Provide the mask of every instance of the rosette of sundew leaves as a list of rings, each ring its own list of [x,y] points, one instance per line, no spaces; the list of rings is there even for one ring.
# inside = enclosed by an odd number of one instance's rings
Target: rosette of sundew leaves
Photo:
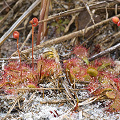
[[[90,92],[90,94],[99,96],[100,95],[106,96],[107,98],[111,99],[111,104],[109,104],[109,111],[115,112],[120,111],[120,79],[117,72],[115,72],[114,67],[114,62],[112,59],[108,58],[102,58],[95,60],[91,62],[88,61],[88,55],[87,51],[84,47],[80,46],[78,46],[74,48],[73,55],[74,53],[76,57],[69,59],[70,60],[65,60],[63,61],[65,68],[66,72],[68,70],[70,73],[72,77],[72,79],[75,79],[81,81],[89,81],[87,88]]]
[[[70,58],[72,59],[65,60],[63,61],[64,65],[64,66],[66,73],[69,72],[70,72],[70,74],[73,80],[76,79],[77,80],[84,81],[84,77],[87,73],[87,69],[86,68],[83,64],[81,60],[77,58]]]
[[[81,81],[87,80],[87,81],[89,80],[85,78],[89,78],[88,74],[87,73],[87,67],[89,66],[86,66],[90,64],[89,63],[87,56],[88,58],[88,54],[86,48],[85,48],[81,46],[77,46],[77,48],[76,46],[72,52],[74,55],[75,53],[75,57],[70,59],[66,60],[63,61],[64,65],[64,67],[66,71],[67,73],[67,71],[71,73],[70,74],[72,78],[73,79]]]
[[[58,63],[54,60],[56,59],[45,58],[41,57],[38,61],[37,64],[37,72],[40,73],[40,77],[41,75],[40,79],[42,79],[46,77],[54,76],[55,77],[59,76],[61,73],[61,68],[60,63]]]
[[[9,94],[13,94],[17,92],[18,91],[15,91],[16,88],[27,87],[25,86],[29,83],[34,83],[36,86],[38,83],[38,81],[36,77],[39,74],[35,71],[31,71],[33,70],[26,64],[25,63],[21,64],[21,69],[19,66],[19,62],[9,62],[9,64],[5,66],[4,70],[4,74],[2,76],[2,80],[0,84],[1,89],[4,89],[5,93]],[[22,72],[22,80],[21,77],[21,70]]]

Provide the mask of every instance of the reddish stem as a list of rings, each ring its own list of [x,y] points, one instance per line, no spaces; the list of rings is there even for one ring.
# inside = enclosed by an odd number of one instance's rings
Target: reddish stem
[[[34,60],[33,55],[34,43],[34,26],[35,28],[38,24],[38,19],[37,18],[33,18],[30,22],[31,25],[32,23],[32,68],[34,71]]]
[[[13,34],[13,36],[16,40],[17,38],[17,49],[20,62],[20,66],[21,74],[21,82],[22,80],[22,74],[21,63],[21,59],[19,49],[18,44],[19,36],[19,32],[18,31],[14,31]]]
[[[32,68],[34,71],[34,60],[33,55],[34,43],[34,26],[32,24]]]
[[[21,82],[22,80],[22,74],[21,63],[21,59],[19,50],[18,43],[19,38],[17,38],[17,49],[19,57],[20,63],[21,76]]]

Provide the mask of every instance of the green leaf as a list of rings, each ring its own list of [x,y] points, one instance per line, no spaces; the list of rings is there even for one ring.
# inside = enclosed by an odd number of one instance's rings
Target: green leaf
[[[90,76],[95,77],[98,75],[98,71],[94,68],[89,68],[88,67],[87,72]]]
[[[60,34],[60,29],[59,27],[56,31],[57,34]]]
[[[88,65],[89,65],[89,61],[87,57],[83,57],[85,58],[82,58],[84,62]]]
[[[2,20],[4,18],[0,16],[0,20]]]
[[[61,24],[65,25],[69,23],[69,20],[68,19],[64,19],[66,20]]]
[[[61,19],[60,20],[59,19],[57,23],[60,24],[64,21]]]
[[[65,28],[62,26],[60,26],[60,30],[63,32]]]
[[[58,24],[55,22],[54,22],[50,25],[54,27]]]
[[[110,63],[103,63],[98,69],[99,71],[105,69],[106,67],[110,65]]]

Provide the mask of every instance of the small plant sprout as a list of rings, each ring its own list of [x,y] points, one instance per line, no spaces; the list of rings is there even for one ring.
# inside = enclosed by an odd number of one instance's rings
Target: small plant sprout
[[[32,67],[34,71],[34,60],[33,55],[34,43],[34,26],[35,28],[38,24],[38,19],[37,18],[33,18],[30,22],[31,25],[32,23]]]
[[[14,31],[13,34],[13,36],[16,40],[17,38],[17,50],[19,57],[20,63],[21,75],[21,81],[22,79],[22,74],[21,63],[21,59],[19,49],[18,43],[19,39],[19,32],[18,31]]]

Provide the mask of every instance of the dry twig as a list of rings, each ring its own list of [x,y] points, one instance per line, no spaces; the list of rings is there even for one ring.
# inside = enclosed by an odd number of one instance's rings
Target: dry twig
[[[72,38],[79,36],[85,35],[84,34],[85,29],[83,29],[69,34],[67,35],[65,35],[61,37],[50,40],[45,42],[41,44],[36,46],[35,48],[34,46],[34,51],[44,47],[48,47],[49,45],[49,47],[53,45],[54,44],[58,44],[71,39]],[[98,23],[87,28],[86,32],[88,32],[88,31],[93,29],[108,22],[112,20],[112,18],[109,18],[109,19],[102,21]],[[21,51],[22,54],[30,53],[32,50],[31,48],[26,50]],[[116,16],[119,17],[120,17],[120,13],[119,15]]]
[[[6,115],[2,120],[5,120],[7,117],[11,112],[20,98],[21,98],[22,94],[20,94],[15,100],[9,111],[8,111]]]
[[[31,14],[36,7],[40,4],[41,0],[36,0],[23,14],[10,28],[0,39],[0,45],[4,44],[3,43],[15,29],[23,22],[25,18],[27,18],[29,14]]]

